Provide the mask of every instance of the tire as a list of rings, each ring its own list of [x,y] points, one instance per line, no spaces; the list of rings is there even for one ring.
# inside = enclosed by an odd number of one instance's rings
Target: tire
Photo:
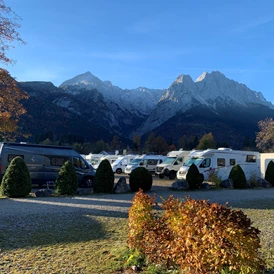
[[[122,169],[118,168],[116,171],[117,174],[121,174],[122,173]]]
[[[91,188],[93,184],[93,178],[91,177],[85,177],[82,181],[82,182],[81,186],[85,188]]]
[[[159,178],[162,179],[164,179],[165,176],[163,174],[159,174]]]
[[[176,177],[176,172],[174,171],[170,171],[169,174],[169,178],[170,180],[174,180]]]

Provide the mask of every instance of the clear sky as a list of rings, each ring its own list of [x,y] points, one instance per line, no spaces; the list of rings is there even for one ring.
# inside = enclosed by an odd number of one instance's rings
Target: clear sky
[[[245,84],[253,90],[262,92],[265,98],[274,103],[274,0],[233,0],[225,1],[215,0],[104,0],[4,0],[7,6],[11,7],[22,19],[19,31],[23,39],[28,43],[24,46],[14,43],[15,48],[8,51],[8,56],[17,61],[15,65],[7,67],[13,77],[20,81],[30,81],[35,80],[52,81],[57,87],[64,81],[82,73],[89,71],[102,80],[110,80],[112,84],[124,88],[136,88],[140,86],[151,88],[168,88],[179,74],[189,74],[194,80],[205,71],[219,70],[229,78]]]

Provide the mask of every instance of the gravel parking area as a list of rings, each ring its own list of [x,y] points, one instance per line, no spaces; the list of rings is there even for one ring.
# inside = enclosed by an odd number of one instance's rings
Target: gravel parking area
[[[5,199],[0,199],[0,206],[1,210],[0,214],[0,218],[5,216],[16,215],[20,215],[21,216],[35,214],[42,215],[54,213],[75,213],[79,212],[101,216],[108,216],[127,217],[128,210],[132,203],[132,198],[134,197],[134,193],[128,193],[124,194],[94,194],[85,196],[65,197],[31,198]],[[228,206],[239,207],[246,203],[252,208],[264,208],[266,202],[274,207],[274,188],[260,189],[252,189],[236,190],[232,189],[214,190],[180,191],[176,191],[169,189],[173,181],[167,180],[161,180],[155,177],[152,189],[147,193],[150,195],[157,194],[157,202],[161,202],[161,197],[166,199],[172,194],[175,198],[184,199],[187,195],[194,199],[205,199],[211,202],[216,202],[220,204],[228,203]]]

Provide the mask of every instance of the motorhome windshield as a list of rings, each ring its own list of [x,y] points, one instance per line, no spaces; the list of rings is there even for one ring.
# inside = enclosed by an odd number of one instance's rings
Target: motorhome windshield
[[[176,157],[168,157],[161,163],[164,164],[173,164],[173,162],[178,158]]]
[[[120,163],[123,159],[124,158],[119,158],[115,160],[112,164],[112,165],[116,165]]]
[[[143,159],[133,159],[130,163],[130,165],[137,165],[143,161]]]
[[[191,159],[186,160],[188,161],[183,165],[189,167],[193,164],[197,165],[195,166],[199,165],[199,163],[204,159],[202,158],[189,158]]]

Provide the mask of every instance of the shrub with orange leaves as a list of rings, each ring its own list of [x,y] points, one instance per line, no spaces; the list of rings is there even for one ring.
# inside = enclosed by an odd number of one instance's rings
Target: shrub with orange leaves
[[[210,204],[205,200],[195,200],[188,198],[185,202],[175,199],[171,196],[166,200],[164,200],[162,205],[163,213],[153,214],[153,205],[156,205],[155,200],[155,195],[152,199],[146,194],[139,191],[133,199],[133,204],[130,210],[129,226],[130,230],[128,243],[131,249],[137,249],[143,253],[149,263],[164,265],[168,268],[171,266],[180,268],[185,273],[221,273],[225,268],[232,273],[263,273],[264,265],[263,261],[259,256],[258,251],[260,247],[259,230],[251,225],[251,221],[241,210],[233,210],[225,206],[214,203]]]

